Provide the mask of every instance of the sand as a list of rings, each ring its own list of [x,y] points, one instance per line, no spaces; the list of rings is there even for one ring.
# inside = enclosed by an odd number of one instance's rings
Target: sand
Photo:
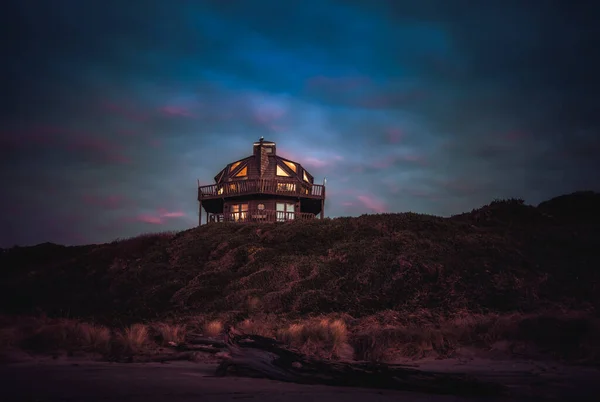
[[[516,396],[509,398],[469,398],[398,391],[294,384],[261,379],[226,377],[214,377],[215,363],[200,362],[140,363],[123,364],[94,361],[84,357],[70,358],[33,357],[22,354],[0,365],[0,376],[2,382],[0,399],[7,402],[79,401],[121,401],[126,402],[143,401],[147,402],[164,401],[180,402],[187,401],[231,401],[243,399],[262,401],[333,401],[416,401],[493,401],[565,400],[572,401],[596,400],[600,394],[600,370],[592,367],[570,366],[553,362],[483,358],[479,357],[437,360],[433,359],[410,362],[420,369],[440,371],[468,372],[476,376],[501,382],[515,391]]]

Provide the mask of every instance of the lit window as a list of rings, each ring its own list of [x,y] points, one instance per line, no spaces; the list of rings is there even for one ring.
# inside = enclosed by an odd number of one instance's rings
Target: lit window
[[[232,217],[234,221],[246,220],[248,209],[248,204],[233,204],[232,206],[231,204]]]
[[[303,178],[306,182],[310,182],[310,181],[306,173],[306,171],[303,171]]]
[[[271,147],[265,147],[265,152],[268,154],[272,154],[273,152],[273,148]]]
[[[296,163],[295,165],[294,163],[287,161],[283,161],[292,171],[296,173],[297,171]]]
[[[236,177],[242,177],[247,176],[247,167],[243,167],[235,176]]]
[[[293,183],[277,183],[277,191],[290,192],[294,192],[296,188],[296,185]]]
[[[257,209],[260,210],[264,210],[265,208],[264,204],[258,204]]]
[[[220,195],[223,194],[224,188],[222,187],[221,186],[218,190],[218,194]]]
[[[277,166],[276,171],[276,175],[279,176],[289,177],[289,174],[278,165]]]
[[[295,212],[294,214],[294,212],[295,204],[291,203],[276,203],[277,219],[278,222],[281,222],[294,219]]]
[[[240,161],[233,163],[230,167],[229,171],[231,172],[235,170],[241,163],[241,161]]]

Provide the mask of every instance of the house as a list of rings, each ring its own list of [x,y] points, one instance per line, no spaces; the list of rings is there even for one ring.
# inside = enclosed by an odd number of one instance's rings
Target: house
[[[325,185],[314,184],[314,178],[300,163],[284,158],[276,154],[276,144],[262,138],[253,144],[253,155],[230,163],[214,177],[215,184],[198,186],[199,216],[199,225],[202,224],[202,208],[206,213],[206,222],[281,222],[297,219],[312,219],[319,215],[322,220],[324,216]]]

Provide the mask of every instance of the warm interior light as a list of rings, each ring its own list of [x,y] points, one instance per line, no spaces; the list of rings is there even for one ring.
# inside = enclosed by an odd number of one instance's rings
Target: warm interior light
[[[296,174],[297,170],[296,164],[292,163],[293,162],[285,161],[286,160],[282,161],[294,172],[295,172]]]
[[[241,163],[241,161],[237,161],[239,162],[234,162],[230,167],[229,171],[231,172],[235,170],[235,168],[237,168]]]
[[[279,176],[289,177],[290,175],[282,168],[278,165],[277,166],[276,171],[276,175]]]
[[[277,183],[277,190],[280,191],[288,191],[292,192],[295,191],[296,187],[297,186],[293,183]]]

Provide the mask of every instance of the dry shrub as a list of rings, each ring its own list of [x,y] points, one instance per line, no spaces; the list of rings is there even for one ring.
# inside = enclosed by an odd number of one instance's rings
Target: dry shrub
[[[257,335],[267,337],[272,337],[275,332],[272,325],[266,321],[253,319],[247,319],[235,325],[237,329],[246,334],[253,335]]]
[[[351,343],[354,348],[356,359],[379,362],[388,362],[400,357],[416,359],[431,355],[446,356],[452,351],[452,343],[446,338],[441,330],[431,325],[420,326],[410,325],[397,325],[385,327],[373,327],[368,330],[363,330],[352,337]]]
[[[285,328],[278,331],[277,337],[284,342],[299,349],[303,352],[312,355],[317,355],[321,357],[326,357],[351,358],[353,352],[348,342],[348,331],[346,325],[343,320],[337,319],[332,321],[326,318],[314,319],[299,323],[294,323]]]
[[[163,323],[158,323],[153,328],[157,333],[161,344],[166,345],[172,343],[178,344],[183,343],[185,339],[186,329],[184,325],[180,325]]]
[[[148,327],[143,324],[134,324],[123,331],[117,332],[114,338],[114,346],[118,349],[117,352],[128,354],[133,354],[141,352],[148,343],[149,341],[149,334]]]
[[[217,320],[213,320],[205,324],[203,329],[206,336],[212,337],[216,337],[222,333],[224,328],[222,322]]]
[[[80,323],[77,328],[79,330],[83,348],[88,351],[104,354],[110,352],[111,333],[109,329],[103,326],[85,323]]]

